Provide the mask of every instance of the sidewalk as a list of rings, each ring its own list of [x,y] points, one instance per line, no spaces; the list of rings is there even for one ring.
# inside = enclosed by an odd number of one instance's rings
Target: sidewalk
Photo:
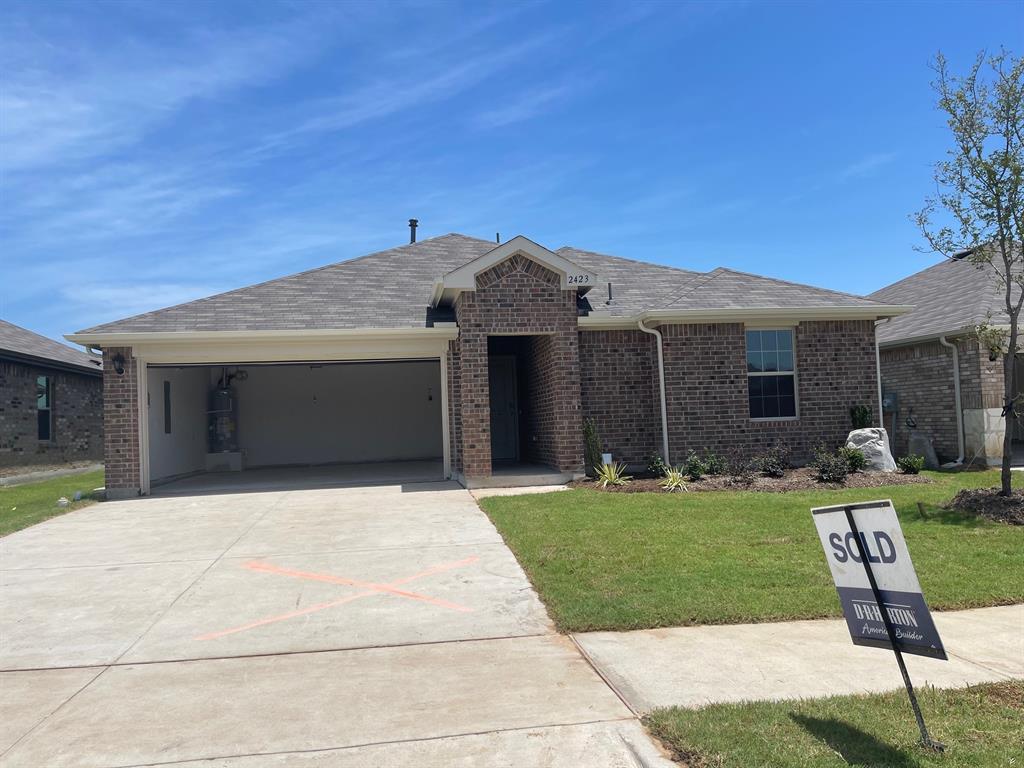
[[[641,714],[656,708],[672,706],[696,707],[711,703],[751,700],[787,699],[886,691],[902,687],[902,681],[892,652],[852,645],[844,620],[821,620],[761,624],[702,626],[619,632],[582,633],[572,636],[598,670],[635,712]],[[955,687],[1024,677],[1024,604],[932,614],[949,657],[948,661],[905,655],[912,680],[916,686]]]

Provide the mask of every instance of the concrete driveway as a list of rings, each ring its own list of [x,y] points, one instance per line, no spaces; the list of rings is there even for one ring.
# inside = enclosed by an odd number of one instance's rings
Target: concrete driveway
[[[0,766],[81,766],[192,765],[232,768],[390,766],[667,766],[628,709],[587,663],[570,640],[558,635],[510,551],[467,492],[451,483],[413,483],[404,485],[195,495],[110,502],[79,510],[0,540],[0,753]]]

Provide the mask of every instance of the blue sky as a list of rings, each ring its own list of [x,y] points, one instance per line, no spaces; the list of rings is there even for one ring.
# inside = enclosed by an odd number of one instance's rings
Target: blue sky
[[[982,48],[1024,50],[1024,3],[498,3],[6,2],[0,7],[0,248],[0,316],[53,337],[94,324],[400,244],[408,239],[407,218],[421,219],[420,238],[456,231],[487,238],[524,234],[551,248],[568,245],[699,270],[723,266],[854,292],[868,292],[936,261],[912,250],[921,241],[908,218],[932,187],[930,166],[947,148],[946,128],[933,106],[928,61],[940,48],[959,70]]]

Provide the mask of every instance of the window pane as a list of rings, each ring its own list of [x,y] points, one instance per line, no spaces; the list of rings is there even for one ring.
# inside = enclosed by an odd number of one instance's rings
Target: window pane
[[[773,350],[770,351],[766,350],[761,353],[763,358],[762,365],[762,371],[775,371],[779,370],[778,365],[778,353]]]
[[[753,351],[747,350],[747,365],[748,371],[759,372],[763,370],[762,365],[762,353],[759,351]]]
[[[773,397],[778,395],[778,381],[779,377],[775,376],[767,376],[763,377],[758,377],[762,379],[762,390],[761,394],[764,396],[771,396]]]
[[[49,378],[46,376],[39,376],[37,379],[37,408],[42,409],[48,409],[50,406],[50,399]]]
[[[49,409],[41,409],[37,411],[38,440],[50,440],[51,436],[51,424],[50,415],[51,413]]]
[[[796,417],[795,397],[791,396],[784,396],[779,398],[779,416],[784,417]]]
[[[767,331],[761,331],[762,347],[762,351],[777,350],[776,336],[776,332],[769,330]]]
[[[763,399],[764,405],[764,417],[768,418],[779,417],[779,401],[777,397],[766,397]]]
[[[746,331],[746,344],[748,352],[751,351],[759,351],[761,348],[761,339],[759,331]]]
[[[792,351],[793,347],[793,331],[790,330],[776,331],[777,345],[778,350],[787,350]]]
[[[750,411],[750,418],[764,418],[763,407],[763,399],[758,396],[751,395],[749,399]]]
[[[749,394],[752,396],[760,397],[762,393],[762,383],[766,377],[761,377],[748,377]]]
[[[793,353],[790,351],[778,351],[778,371],[793,371]]]
[[[780,396],[794,396],[794,376],[778,376],[778,391]]]

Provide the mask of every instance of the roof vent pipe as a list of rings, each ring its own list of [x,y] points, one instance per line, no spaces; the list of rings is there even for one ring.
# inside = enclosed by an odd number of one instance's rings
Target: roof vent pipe
[[[409,219],[410,235],[410,244],[415,243],[416,241],[416,232],[418,224],[418,219],[413,218]]]

